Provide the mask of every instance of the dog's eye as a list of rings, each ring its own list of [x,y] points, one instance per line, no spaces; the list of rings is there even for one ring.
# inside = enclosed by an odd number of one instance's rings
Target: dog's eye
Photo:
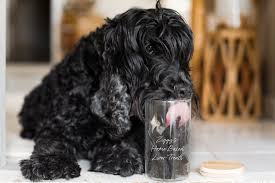
[[[154,53],[153,49],[151,45],[149,45],[146,49],[148,53],[152,55],[153,53],[154,55]]]
[[[155,54],[154,53],[154,51],[152,45],[148,42],[147,41],[145,48],[147,52],[151,55]]]

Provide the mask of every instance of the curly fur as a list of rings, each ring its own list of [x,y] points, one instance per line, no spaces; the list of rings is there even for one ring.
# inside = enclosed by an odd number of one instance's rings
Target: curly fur
[[[158,3],[157,9],[131,9],[111,19],[107,19],[105,25],[81,39],[79,43],[73,51],[65,57],[63,61],[55,67],[51,71],[42,81],[26,98],[22,109],[19,115],[22,127],[21,136],[25,138],[34,139],[35,143],[34,151],[29,159],[21,161],[20,165],[23,176],[34,181],[62,178],[69,179],[80,175],[80,170],[76,159],[83,158],[91,160],[91,171],[95,171],[126,176],[144,172],[144,101],[155,99],[188,98],[194,95],[193,88],[189,73],[189,63],[193,50],[193,40],[191,30],[179,14],[171,9],[160,8]]]

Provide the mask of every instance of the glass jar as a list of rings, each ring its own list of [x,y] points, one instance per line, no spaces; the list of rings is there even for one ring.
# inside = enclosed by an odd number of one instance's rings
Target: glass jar
[[[159,100],[152,100],[145,103],[145,118],[146,122],[145,127],[145,174],[150,178],[161,181],[171,181],[182,180],[188,177],[190,170],[190,141],[191,119],[191,99],[186,100],[169,100],[165,101]]]

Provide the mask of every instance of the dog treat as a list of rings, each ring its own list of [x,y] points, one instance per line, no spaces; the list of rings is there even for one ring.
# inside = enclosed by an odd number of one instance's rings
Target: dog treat
[[[190,136],[191,107],[191,100],[177,100],[169,101],[154,100],[146,102],[145,110],[146,124],[145,132],[146,136],[145,157],[145,172],[148,177],[158,180],[180,180],[184,179],[188,176],[190,169],[189,157],[190,151],[190,146],[189,142]]]

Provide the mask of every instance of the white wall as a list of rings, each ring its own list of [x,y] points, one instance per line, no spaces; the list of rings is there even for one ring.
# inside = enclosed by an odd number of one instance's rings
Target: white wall
[[[96,12],[100,14],[105,17],[109,17],[111,18],[120,13],[124,12],[130,8],[134,7],[145,8],[154,8],[156,4],[156,0],[98,0],[100,1],[96,1],[95,8]],[[165,7],[173,9],[177,11],[182,15],[183,15],[185,19],[189,22],[190,18],[191,6],[191,0],[162,0],[162,6]]]
[[[134,7],[145,8],[151,8],[155,7],[155,0],[98,0],[100,1],[96,1],[94,10],[98,13],[105,17],[109,17],[112,18],[116,15],[120,13],[124,12],[130,8]]]
[[[6,0],[0,0],[0,166],[3,166],[5,162],[4,160],[5,158],[4,154],[5,144],[5,59],[6,55],[5,46],[6,23]]]
[[[162,0],[162,4],[164,8],[165,7],[168,8],[173,9],[179,12],[187,22],[190,26],[191,24],[191,15],[192,11],[191,13],[192,7],[192,0]]]
[[[66,1],[64,0],[51,0],[51,60],[53,64],[59,62],[62,58],[62,54],[60,42],[60,24],[62,15],[63,7]]]

